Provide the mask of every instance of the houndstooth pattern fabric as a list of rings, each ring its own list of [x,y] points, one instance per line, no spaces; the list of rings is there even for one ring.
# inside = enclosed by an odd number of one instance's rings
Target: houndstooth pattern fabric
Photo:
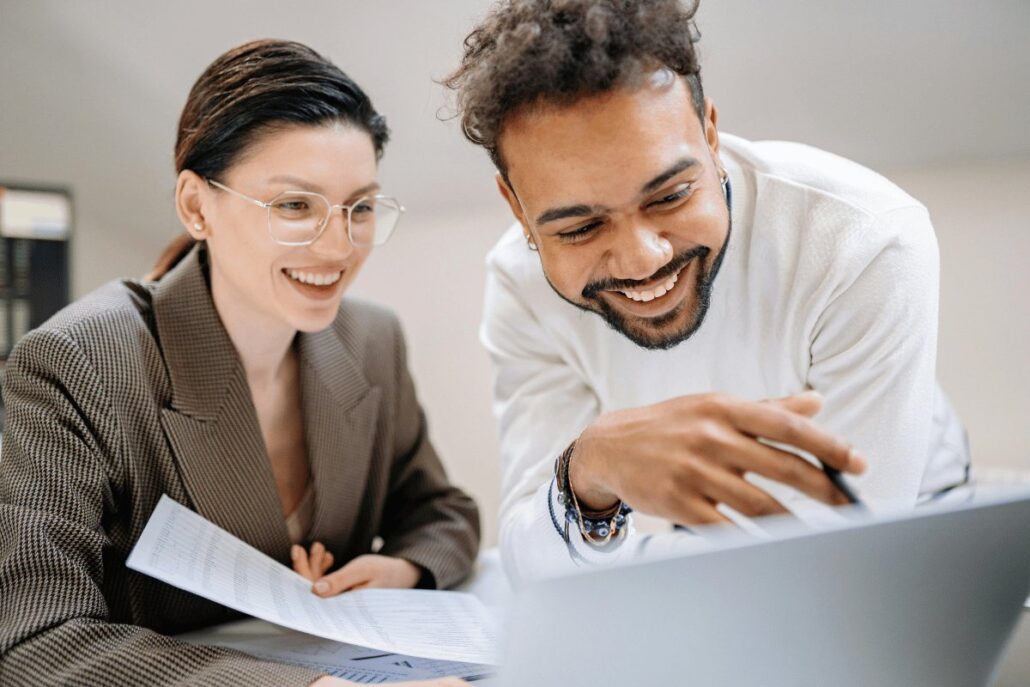
[[[232,650],[188,645],[168,636],[240,617],[231,610],[127,569],[124,563],[162,494],[166,494],[288,566],[290,540],[243,368],[210,300],[203,249],[199,247],[158,283],[113,282],[67,308],[19,342],[7,363],[3,392],[8,414],[0,461],[0,685],[308,685],[320,675],[310,670],[263,661]],[[340,564],[369,551],[375,536],[385,540],[381,553],[406,558],[427,570],[429,583],[447,588],[469,574],[478,547],[479,525],[475,502],[451,485],[431,444],[407,367],[403,340],[396,318],[379,308],[346,300],[332,326],[323,332],[298,335],[305,434],[317,504],[310,539],[324,542]]]

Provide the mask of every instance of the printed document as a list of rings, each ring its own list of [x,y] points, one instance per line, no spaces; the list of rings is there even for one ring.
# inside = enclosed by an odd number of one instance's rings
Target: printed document
[[[128,567],[200,596],[258,618],[308,634],[388,652],[441,660],[493,665],[497,660],[497,627],[484,606],[473,595],[457,592],[421,590],[359,590],[324,599],[311,593],[311,582],[245,543],[167,496],[163,496],[126,563]]]
[[[254,630],[253,624],[261,621],[246,620],[179,636],[176,638],[194,644],[215,645],[239,650],[259,658],[301,666],[363,684],[423,680],[447,676],[456,676],[471,682],[479,681],[496,673],[495,666],[429,659],[400,655],[319,638],[291,630]]]

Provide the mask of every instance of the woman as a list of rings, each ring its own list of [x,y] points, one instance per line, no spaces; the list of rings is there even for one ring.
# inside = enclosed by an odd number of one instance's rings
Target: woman
[[[8,419],[0,463],[0,672],[1,684],[348,684],[309,670],[266,662],[230,650],[186,645],[166,636],[238,617],[228,609],[128,570],[124,563],[161,495],[167,494],[274,558],[316,581],[313,591],[324,596],[360,587],[448,587],[469,574],[478,544],[478,515],[472,499],[450,485],[429,440],[406,365],[403,339],[394,316],[378,308],[340,299],[374,246],[387,240],[402,208],[380,192],[375,178],[388,130],[365,94],[338,68],[302,44],[260,40],[234,49],[214,61],[194,85],[182,114],[176,147],[176,210],[190,237],[171,246],[149,281],[117,281],[80,300],[22,339],[7,363],[4,391]]]

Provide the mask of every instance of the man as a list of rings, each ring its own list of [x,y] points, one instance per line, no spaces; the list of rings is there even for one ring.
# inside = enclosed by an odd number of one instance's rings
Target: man
[[[518,221],[490,253],[482,338],[496,365],[495,404],[500,423],[503,464],[500,536],[506,567],[516,580],[542,575],[580,561],[612,561],[639,550],[645,538],[633,529],[630,508],[687,527],[848,501],[829,475],[835,471],[853,475],[850,482],[865,503],[906,505],[965,480],[969,461],[963,430],[935,383],[938,282],[937,246],[926,209],[888,181],[846,160],[796,143],[754,143],[719,133],[717,107],[703,96],[692,21],[695,9],[671,0],[532,0],[502,2],[468,38],[462,65],[446,83],[457,92],[465,135],[488,150],[498,169],[498,187]]]

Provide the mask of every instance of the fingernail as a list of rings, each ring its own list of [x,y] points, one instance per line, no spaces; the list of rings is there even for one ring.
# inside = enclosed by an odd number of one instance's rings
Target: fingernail
[[[319,594],[327,594],[330,590],[330,585],[324,581],[320,581],[315,583],[314,588],[315,592]]]
[[[298,558],[299,554],[299,547],[295,545],[291,547],[291,558],[296,559]]]
[[[866,460],[852,447],[849,451],[849,468],[851,472],[857,473],[861,473],[865,471],[868,465]]]
[[[822,394],[818,391],[814,389],[808,389],[802,393],[802,395],[819,399],[823,398]]]

